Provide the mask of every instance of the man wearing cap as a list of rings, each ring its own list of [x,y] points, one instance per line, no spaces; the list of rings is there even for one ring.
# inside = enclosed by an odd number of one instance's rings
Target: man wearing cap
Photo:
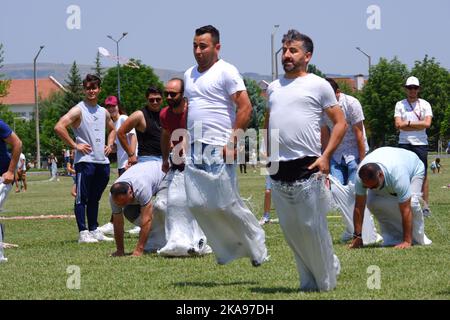
[[[407,79],[405,85],[405,89],[407,98],[398,102],[395,107],[395,111],[394,115],[396,128],[400,130],[399,141],[398,147],[406,149],[415,153],[423,163],[426,169],[428,167],[427,163],[428,149],[428,138],[425,130],[430,127],[433,116],[431,106],[426,100],[419,98],[420,85],[419,81],[416,77],[412,76]],[[424,202],[423,215],[428,217],[431,213],[428,204],[428,179],[425,169],[425,176],[422,188],[422,197]]]

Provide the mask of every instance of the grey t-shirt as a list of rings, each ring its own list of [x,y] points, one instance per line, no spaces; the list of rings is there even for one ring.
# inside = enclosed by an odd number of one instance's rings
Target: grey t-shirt
[[[126,182],[131,186],[135,197],[132,204],[143,206],[147,205],[151,200],[152,196],[156,194],[159,190],[159,186],[164,177],[164,173],[161,169],[162,161],[150,161],[138,163],[132,166],[123,173],[115,182]],[[122,213],[122,208],[116,205],[112,200],[111,195],[110,196],[110,202],[112,213]]]

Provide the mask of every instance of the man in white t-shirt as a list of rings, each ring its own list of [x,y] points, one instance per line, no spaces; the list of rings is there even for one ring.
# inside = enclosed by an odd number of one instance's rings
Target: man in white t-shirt
[[[185,172],[186,189],[189,208],[206,235],[220,265],[242,257],[249,257],[254,266],[258,266],[267,259],[267,250],[265,244],[265,234],[252,212],[244,204],[239,194],[236,173],[236,135],[240,132],[244,132],[251,118],[252,108],[244,83],[236,67],[219,58],[219,51],[221,47],[219,31],[210,25],[196,29],[193,44],[193,53],[198,64],[188,69],[184,74],[185,92],[189,107],[187,122],[187,128],[190,135]]]
[[[364,116],[361,104],[357,99],[340,91],[339,86],[333,78],[326,78],[332,87],[339,104],[344,112],[348,127],[346,132],[342,141],[333,154],[330,163],[330,172],[342,185],[346,185],[350,182],[355,183],[357,167],[360,162],[364,159],[365,155],[368,151],[368,147],[363,122]],[[332,129],[332,122],[325,116],[321,132],[322,148],[325,149],[328,142],[330,130]]]
[[[313,54],[313,42],[309,37],[295,30],[290,30],[283,36],[282,59],[285,75],[270,84],[267,91],[269,101],[265,127],[269,128],[269,145],[278,144],[279,154],[269,154],[271,166],[278,163],[278,171],[271,174],[272,186],[272,197],[285,238],[294,253],[300,280],[300,291],[331,291],[336,285],[336,279],[340,269],[339,259],[333,253],[332,241],[327,226],[326,215],[330,208],[331,194],[326,185],[326,174],[328,174],[331,155],[345,134],[346,124],[343,112],[339,106],[331,86],[322,78],[307,72],[307,66]],[[330,118],[334,126],[326,149],[321,154],[320,124],[323,111]],[[274,133],[278,130],[278,138]]]
[[[426,133],[426,129],[430,128],[433,115],[431,105],[425,100],[419,98],[420,86],[419,81],[416,77],[412,76],[407,79],[405,86],[407,98],[398,102],[395,107],[395,111],[394,115],[396,128],[400,131],[398,147],[406,149],[415,153],[424,164],[425,169],[428,168],[427,160],[428,154],[428,138]],[[425,217],[429,216],[431,212],[428,205],[429,193],[429,187],[426,169],[425,171],[425,177],[422,189],[422,196],[424,203],[423,213]]]
[[[400,249],[407,248],[414,244],[425,245],[431,244],[431,240],[427,238],[424,232],[424,225],[423,216],[419,200],[424,177],[425,168],[417,155],[410,151],[399,148],[387,147],[381,147],[367,155],[360,165],[355,186],[356,191],[354,213],[354,230],[353,241],[349,248],[358,248],[363,245],[362,236],[363,213],[367,202],[367,206],[379,222],[384,246],[394,246]]]
[[[20,192],[23,188],[24,193],[25,192],[27,191],[26,174],[27,167],[26,166],[26,160],[25,155],[21,152],[19,159],[19,161],[17,165],[17,177],[15,182],[16,188],[16,193]]]

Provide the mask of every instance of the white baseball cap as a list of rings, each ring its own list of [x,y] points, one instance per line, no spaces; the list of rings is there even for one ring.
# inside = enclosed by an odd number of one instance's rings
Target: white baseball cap
[[[406,82],[405,86],[420,86],[418,78],[417,78],[413,76],[412,76],[408,78]]]

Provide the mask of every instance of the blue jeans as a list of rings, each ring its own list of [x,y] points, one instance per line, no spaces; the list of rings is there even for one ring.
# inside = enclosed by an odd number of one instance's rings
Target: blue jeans
[[[150,161],[162,161],[162,156],[138,156],[138,163]]]
[[[339,180],[341,184],[346,185],[350,182],[355,183],[356,177],[359,161],[358,159],[353,160],[346,164],[344,158],[341,158],[341,162],[337,163],[332,157],[330,164],[330,172],[333,176]]]
[[[187,159],[188,163],[192,164],[197,168],[209,173],[217,174],[221,171],[224,166],[231,166],[236,167],[236,164],[231,164],[229,165],[225,164],[222,153],[223,146],[219,146],[209,145],[202,143],[193,143],[190,147],[190,158]]]

